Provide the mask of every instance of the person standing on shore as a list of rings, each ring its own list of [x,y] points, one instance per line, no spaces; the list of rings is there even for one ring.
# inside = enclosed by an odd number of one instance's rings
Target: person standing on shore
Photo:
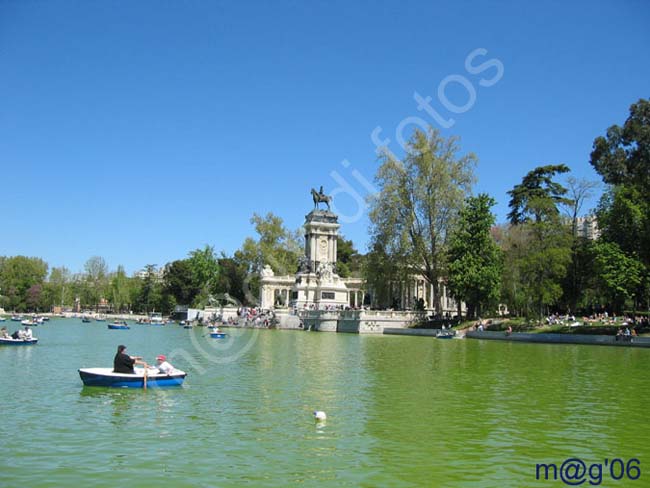
[[[131,356],[125,353],[126,349],[126,345],[118,345],[117,352],[114,358],[114,372],[116,373],[135,374],[134,364],[142,364],[147,367],[146,363],[142,361],[140,356]]]

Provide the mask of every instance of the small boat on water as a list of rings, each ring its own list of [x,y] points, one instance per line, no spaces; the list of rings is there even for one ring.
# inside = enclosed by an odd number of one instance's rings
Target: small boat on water
[[[176,369],[172,374],[150,373],[148,372],[145,379],[144,369],[140,368],[135,368],[136,374],[115,373],[112,368],[82,368],[78,370],[81,379],[85,386],[95,386],[125,388],[151,388],[181,386],[186,376],[185,372]]]
[[[33,345],[37,344],[38,340],[37,338],[28,339],[26,340],[22,339],[4,338],[0,338],[0,345],[16,346],[20,346]]]
[[[6,321],[6,318],[4,317],[0,317],[0,322],[2,322]]]
[[[166,324],[162,317],[162,314],[158,313],[151,313],[149,317],[149,325],[154,326],[162,326],[166,325]]]
[[[130,326],[124,321],[117,321],[110,323],[107,325],[108,329],[113,330],[126,330],[130,329]]]
[[[447,332],[445,333],[440,333],[436,335],[436,338],[441,339],[452,339],[455,337],[455,333],[453,332]]]
[[[37,320],[27,319],[21,321],[21,324],[25,326],[37,326],[43,323],[44,322]]]
[[[11,321],[17,322],[21,322],[23,319],[23,317],[21,316],[14,315],[11,317]]]
[[[106,320],[105,316],[100,315],[95,318],[95,321],[100,322],[105,322]]]
[[[82,317],[82,323],[90,323],[91,321],[92,320],[88,317],[84,317],[86,316]]]
[[[211,338],[220,339],[226,338],[227,334],[223,332],[211,332],[210,335]]]

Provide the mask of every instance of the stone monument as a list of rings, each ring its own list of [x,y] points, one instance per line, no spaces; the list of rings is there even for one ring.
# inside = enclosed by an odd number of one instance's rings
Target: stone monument
[[[300,260],[299,267],[291,293],[291,306],[300,309],[314,307],[320,309],[337,308],[348,304],[348,291],[346,285],[336,272],[338,230],[340,226],[338,222],[338,216],[329,209],[331,197],[324,194],[322,186],[319,191],[311,190],[314,202],[314,209],[305,218],[305,249],[304,254]],[[327,210],[319,209],[319,203],[326,203]]]

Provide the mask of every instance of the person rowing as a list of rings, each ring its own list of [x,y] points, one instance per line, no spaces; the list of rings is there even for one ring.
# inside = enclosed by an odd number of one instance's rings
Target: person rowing
[[[142,361],[142,357],[138,356],[131,356],[125,353],[126,349],[126,345],[118,345],[117,352],[114,358],[114,372],[117,373],[132,374],[136,374],[134,367],[135,364],[142,364],[146,369],[147,365],[146,362]]]

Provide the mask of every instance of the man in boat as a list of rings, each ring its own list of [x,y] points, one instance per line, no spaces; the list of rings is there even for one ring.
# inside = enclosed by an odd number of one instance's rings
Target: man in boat
[[[8,339],[12,337],[9,335],[6,327],[2,327],[2,329],[0,329],[0,337],[4,339]]]
[[[141,360],[142,358],[138,356],[131,356],[125,353],[127,347],[123,345],[118,345],[117,352],[114,358],[114,372],[116,373],[135,374],[134,364],[142,364],[147,367],[146,363]]]
[[[32,330],[31,330],[29,326],[25,326],[24,329],[25,329],[23,335],[23,340],[32,340],[33,338]]]
[[[156,359],[157,359],[157,364],[158,372],[161,374],[168,374],[166,375],[172,374],[175,370],[175,369],[168,361],[167,363],[166,356],[164,355],[158,355]]]

